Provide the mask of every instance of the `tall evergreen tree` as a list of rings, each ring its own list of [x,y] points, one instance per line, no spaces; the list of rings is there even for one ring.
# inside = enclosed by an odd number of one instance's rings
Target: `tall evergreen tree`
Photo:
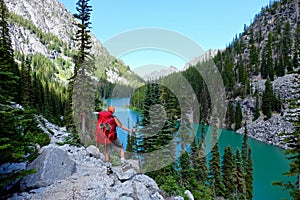
[[[224,153],[222,160],[222,180],[225,187],[225,196],[223,196],[227,199],[231,199],[232,198],[235,191],[234,179],[234,175],[235,163],[234,156],[232,152],[232,150],[230,146],[229,146],[225,148]]]
[[[13,50],[12,48],[8,25],[7,21],[8,17],[8,10],[3,0],[1,0],[0,3],[0,86],[1,84],[0,93],[0,103],[8,102],[13,101],[20,103],[19,92],[19,86],[18,84],[19,80],[19,76],[20,76],[18,67],[14,60]]]
[[[255,112],[254,117],[254,121],[259,118],[260,114],[260,109],[259,96],[257,92],[256,97]]]
[[[33,74],[32,84],[33,90],[33,104],[35,109],[38,114],[42,114],[43,99],[42,97],[43,93],[41,89],[43,88],[43,86],[40,80],[40,79],[37,78],[37,75],[35,71]]]
[[[197,167],[199,169],[199,173],[196,177],[200,183],[205,184],[207,183],[208,175],[208,171],[206,155],[206,151],[205,134],[205,125],[204,120],[202,120],[201,129],[201,135],[199,143],[199,147],[197,161],[196,160],[197,166],[194,167]]]
[[[251,29],[250,36],[250,42],[249,40],[250,46],[250,51],[249,60],[250,68],[250,72],[253,72],[253,75],[258,75],[259,71],[259,52],[256,46],[255,47],[255,43],[253,29]]]
[[[273,45],[273,37],[271,33],[268,34],[268,39],[265,47],[263,50],[262,56],[261,69],[261,74],[262,78],[266,79],[269,78],[270,80],[274,80],[274,68],[273,53],[273,49],[272,51]]]
[[[186,188],[190,188],[192,183],[192,181],[195,177],[194,178],[194,173],[192,172],[191,167],[190,156],[187,151],[184,151],[181,156],[180,159],[180,168],[179,173],[180,171],[180,182],[182,187]]]
[[[273,88],[271,83],[269,79],[268,79],[265,84],[265,91],[263,92],[262,103],[262,109],[263,113],[266,117],[266,119],[269,119],[271,117],[272,113],[272,103],[274,99],[273,98]]]
[[[228,105],[227,113],[226,115],[227,129],[231,130],[232,129],[231,125],[233,124],[235,120],[234,119],[234,113],[235,115],[233,103],[230,101],[229,100]]]
[[[283,33],[282,36],[282,53],[283,65],[287,67],[286,68],[288,72],[292,72],[293,70],[293,66],[291,60],[291,56],[290,58],[291,52],[292,43],[291,36],[291,26],[289,22],[290,21],[287,21],[284,27]]]
[[[211,158],[209,161],[209,175],[210,183],[212,191],[212,196],[213,198],[220,197],[224,197],[225,188],[223,182],[222,183],[221,173],[220,160],[220,156],[218,142],[217,142],[212,149],[211,154]]]
[[[236,106],[235,113],[235,130],[237,130],[241,128],[242,118],[243,118],[242,113],[242,109],[240,103],[238,102]]]
[[[294,49],[293,64],[294,68],[298,68],[296,67],[300,66],[300,25],[298,24],[296,28],[296,38],[294,44]]]
[[[244,133],[242,145],[242,149],[241,156],[243,164],[245,167],[248,157],[248,143],[247,145],[248,136],[247,123],[245,123],[244,128]]]
[[[285,150],[285,154],[288,160],[290,160],[289,166],[289,171],[285,172],[284,175],[288,177],[293,177],[294,179],[293,180],[283,181],[278,181],[273,183],[273,185],[281,186],[282,187],[290,192],[290,196],[295,200],[296,200],[300,199],[300,114],[298,110],[294,119],[291,119],[291,122],[294,123],[295,130],[291,133],[283,133],[281,134],[285,136],[285,141],[288,145],[288,149]],[[298,98],[294,99],[299,102],[299,96]],[[298,79],[298,83],[300,82]]]
[[[230,57],[231,56],[229,52],[229,51],[227,52],[225,56],[224,68],[222,72],[222,76],[224,83],[225,86],[228,91],[231,91],[233,88],[235,82],[234,80],[233,67],[234,65]]]
[[[272,33],[269,33],[268,36],[268,38],[266,46],[266,59],[267,73],[270,80],[273,81],[274,79],[274,70],[273,53],[272,48],[273,38]]]
[[[32,71],[29,58],[27,57],[23,63],[22,61],[21,67],[20,82],[20,86],[21,90],[20,93],[22,101],[22,105],[27,108],[32,107],[33,107],[33,99],[32,82],[31,78],[32,74]]]
[[[92,46],[91,38],[89,29],[91,24],[90,19],[92,8],[89,4],[89,0],[79,0],[76,4],[76,9],[78,13],[74,14],[74,17],[78,20],[75,24],[77,27],[77,31],[74,40],[77,44],[78,48],[78,51],[74,58],[75,64],[73,75],[70,79],[68,87],[68,101],[65,114],[65,120],[66,126],[73,134],[71,143],[76,143],[80,142],[80,136],[76,127],[76,123],[81,123],[81,116],[89,117],[90,112],[86,112],[86,110],[93,109],[95,108],[86,108],[86,105],[92,107],[93,107],[94,103],[94,99],[95,91],[92,90],[92,82],[90,76],[94,71],[94,65],[93,56],[89,52]],[[87,124],[89,119],[86,119]],[[76,102],[73,102],[75,98]]]
[[[249,200],[253,199],[253,179],[254,181],[253,174],[253,167],[252,156],[252,152],[251,148],[248,148],[248,156],[245,168],[245,172],[246,188],[246,199],[250,199]]]
[[[239,149],[237,149],[236,152],[235,157],[236,161],[235,176],[235,192],[238,200],[239,199],[244,199],[245,197],[245,182],[244,171],[242,163],[241,154]]]

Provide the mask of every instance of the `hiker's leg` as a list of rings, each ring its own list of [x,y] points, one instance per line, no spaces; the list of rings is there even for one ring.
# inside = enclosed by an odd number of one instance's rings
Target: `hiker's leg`
[[[125,159],[125,152],[123,148],[120,150],[120,156],[121,160],[124,159]]]
[[[108,163],[110,162],[110,156],[108,152],[106,152],[105,155],[105,162]]]
[[[121,163],[123,164],[125,161],[125,152],[122,144],[119,139],[115,139],[117,140],[113,141],[113,143],[112,143],[115,149],[119,152],[120,156]]]

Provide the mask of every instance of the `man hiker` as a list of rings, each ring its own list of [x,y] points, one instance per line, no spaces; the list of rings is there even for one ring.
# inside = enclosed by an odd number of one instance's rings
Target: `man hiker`
[[[114,132],[115,138],[111,140],[107,143],[105,143],[104,149],[106,168],[107,166],[107,175],[109,175],[113,173],[112,168],[111,170],[110,155],[110,151],[111,153],[113,149],[117,150],[120,154],[120,158],[122,165],[122,170],[125,171],[131,167],[131,166],[125,159],[125,152],[122,144],[118,138],[117,136],[115,127],[117,126],[128,132],[132,133],[133,131],[122,124],[117,117],[113,115],[115,111],[115,108],[112,106],[108,106],[107,112],[108,111],[109,113],[110,111],[109,116],[114,119],[110,122],[112,128]],[[100,115],[101,111],[99,114]]]

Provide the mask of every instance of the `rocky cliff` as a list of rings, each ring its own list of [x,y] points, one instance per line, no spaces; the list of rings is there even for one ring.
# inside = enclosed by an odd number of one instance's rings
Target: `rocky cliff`
[[[284,0],[276,1],[262,9],[261,13],[256,15],[253,22],[249,27],[245,27],[245,31],[237,41],[245,47],[242,52],[242,56],[250,76],[250,82],[252,94],[258,93],[260,98],[260,105],[262,100],[262,94],[265,90],[265,83],[267,79],[262,76],[261,72],[257,75],[252,75],[253,69],[249,61],[254,47],[258,50],[260,67],[264,64],[266,55],[271,55],[273,64],[269,66],[269,70],[276,70],[281,64],[285,68],[284,75],[279,76],[275,75],[274,80],[271,80],[274,92],[277,96],[279,95],[282,101],[282,105],[280,113],[273,112],[271,119],[265,120],[262,113],[260,119],[254,120],[255,102],[255,97],[249,95],[244,99],[238,97],[233,100],[241,103],[243,112],[243,118],[247,125],[249,135],[254,138],[267,143],[285,148],[284,137],[279,135],[285,132],[290,133],[294,131],[294,125],[289,121],[294,121],[300,114],[300,104],[299,100],[300,94],[299,58],[295,58],[299,49],[299,32],[300,17],[299,19],[300,2],[297,0]],[[284,45],[287,40],[291,44],[286,51],[289,51],[288,55],[282,57]],[[286,59],[293,63],[293,68],[288,70],[288,63],[282,64],[282,59]],[[269,54],[266,53],[268,43],[272,42],[270,46]],[[244,133],[244,128],[237,131],[239,133]],[[238,56],[233,59],[237,62]],[[286,35],[290,36],[285,40]]]

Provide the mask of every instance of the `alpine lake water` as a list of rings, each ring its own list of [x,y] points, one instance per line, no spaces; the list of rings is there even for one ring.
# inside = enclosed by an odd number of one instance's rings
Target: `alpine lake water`
[[[286,158],[284,154],[284,150],[280,148],[270,145],[261,142],[251,138],[248,138],[248,144],[252,150],[252,155],[254,174],[254,200],[272,200],[291,199],[288,194],[288,191],[283,191],[281,187],[276,186],[272,186],[272,181],[287,180],[288,178],[282,174],[289,170],[289,162]],[[119,99],[108,99],[106,103],[115,107],[116,109],[115,115],[120,119],[121,123],[130,128],[134,126],[139,113],[128,108],[130,98],[121,98]],[[232,131],[223,130],[218,138],[219,146],[222,156],[225,146],[231,146],[234,152],[236,148],[241,148],[243,136]],[[124,130],[117,128],[118,136],[120,140],[123,144],[126,149],[127,142],[127,132],[123,131]]]

